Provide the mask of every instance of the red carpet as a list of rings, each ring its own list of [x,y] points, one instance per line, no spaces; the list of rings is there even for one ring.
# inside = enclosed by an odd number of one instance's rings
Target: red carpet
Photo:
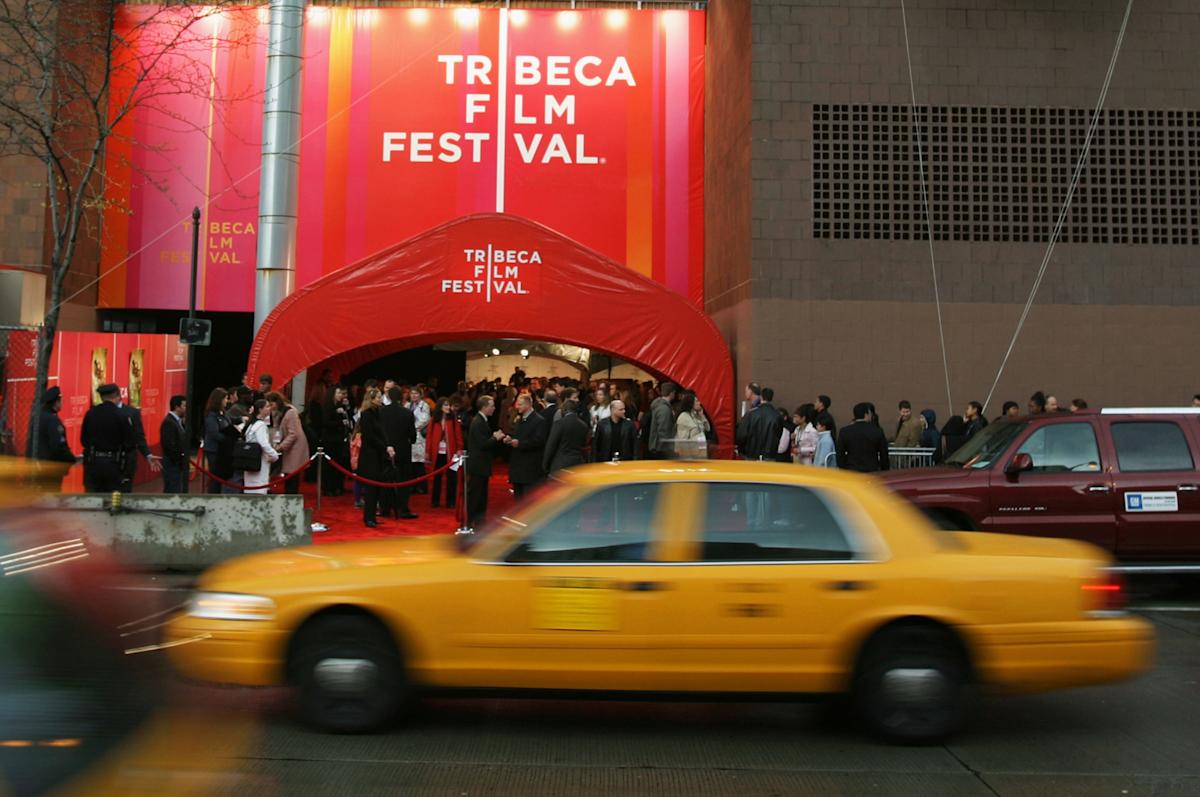
[[[313,521],[325,524],[329,529],[324,532],[313,532],[313,544],[383,538],[406,535],[452,534],[459,526],[454,510],[445,508],[445,479],[443,478],[442,508],[432,509],[430,494],[410,496],[410,509],[420,517],[414,520],[397,520],[380,516],[378,528],[372,529],[363,526],[363,510],[355,508],[349,479],[346,480],[347,493],[343,496],[322,498],[320,511],[316,509],[316,484],[304,483],[302,487],[306,506],[313,511]],[[489,485],[488,518],[494,517],[508,509],[513,502],[505,464],[497,461]]]

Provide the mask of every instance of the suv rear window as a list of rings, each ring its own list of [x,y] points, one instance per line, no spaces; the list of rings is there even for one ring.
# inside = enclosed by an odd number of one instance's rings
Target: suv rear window
[[[1170,422],[1127,422],[1113,424],[1111,428],[1120,470],[1124,472],[1137,472],[1193,470],[1194,462],[1182,430],[1177,424]]]

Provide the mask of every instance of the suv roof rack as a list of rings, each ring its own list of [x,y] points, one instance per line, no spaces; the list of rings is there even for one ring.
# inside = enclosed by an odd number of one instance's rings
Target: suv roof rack
[[[1101,414],[1115,414],[1174,415],[1179,414],[1200,415],[1200,407],[1187,406],[1185,407],[1139,407],[1117,408],[1105,408],[1101,410]]]

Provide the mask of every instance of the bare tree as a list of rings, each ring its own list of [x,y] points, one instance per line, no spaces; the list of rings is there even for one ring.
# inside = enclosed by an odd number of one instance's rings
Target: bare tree
[[[182,93],[209,97],[213,78],[208,57],[187,57],[216,47],[220,27],[213,18],[228,10],[221,2],[198,5],[129,6],[115,0],[0,0],[0,156],[22,156],[35,159],[44,168],[50,288],[48,310],[38,335],[35,392],[30,415],[28,456],[37,457],[40,411],[45,394],[66,279],[75,258],[81,233],[94,233],[105,206],[104,161],[110,141],[122,136],[134,111]],[[206,131],[202,121],[177,120]],[[240,43],[222,39],[222,46]]]

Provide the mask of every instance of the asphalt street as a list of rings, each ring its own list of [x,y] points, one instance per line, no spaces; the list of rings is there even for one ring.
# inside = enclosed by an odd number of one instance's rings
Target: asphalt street
[[[194,696],[254,723],[256,739],[236,749],[214,750],[211,765],[235,779],[237,794],[304,795],[521,795],[913,795],[1027,795],[1031,797],[1075,795],[1200,795],[1200,606],[1194,600],[1149,593],[1140,597],[1158,631],[1158,661],[1151,672],[1130,683],[1026,697],[982,699],[967,730],[946,744],[929,747],[896,747],[867,738],[827,706],[765,703],[615,703],[538,700],[444,700],[425,703],[414,720],[381,735],[355,737],[319,735],[296,725],[287,714],[285,694],[277,691],[198,688]]]

